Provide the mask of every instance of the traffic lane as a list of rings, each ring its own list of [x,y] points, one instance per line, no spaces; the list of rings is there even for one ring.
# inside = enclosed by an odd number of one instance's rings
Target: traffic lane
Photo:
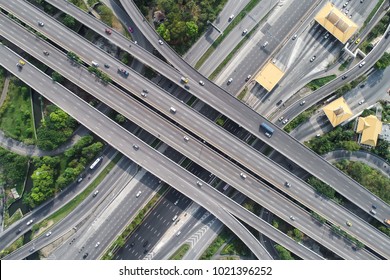
[[[4,249],[22,235],[31,230],[32,226],[46,217],[50,208],[50,213],[54,212],[62,207],[71,200],[88,186],[90,180],[85,180],[79,184],[74,183],[65,189],[52,199],[38,207],[15,223],[9,227],[4,231],[0,235],[0,249]],[[114,157],[116,153],[115,149],[110,148],[112,147],[107,147],[102,154],[103,158],[103,162],[106,162]],[[92,179],[98,175],[105,164],[101,164],[95,171],[95,175],[89,175],[89,165],[86,171],[86,177],[91,176],[90,179]],[[27,226],[26,223],[32,219],[33,223]],[[19,228],[21,230],[19,233]]]
[[[152,123],[152,120],[149,122]],[[171,175],[166,175],[169,176]]]
[[[36,75],[32,85],[29,79],[23,78],[28,84],[45,95],[45,97],[55,104],[62,103],[65,111],[69,112],[71,116],[77,119],[84,124],[88,124],[91,122],[96,126],[92,128],[96,134],[106,141],[110,141],[114,147],[118,149],[129,157],[133,158],[139,154],[132,149],[128,149],[127,142],[137,142],[138,145],[153,156],[149,155],[138,158],[143,164],[163,178],[169,173],[168,167],[175,169],[175,165],[169,161],[160,157],[156,151],[152,150],[145,144],[137,139],[133,136],[126,133],[127,137],[124,134],[124,129],[120,127],[103,115],[99,117],[100,122],[96,123],[96,115],[102,115],[95,109],[86,105],[83,111],[74,110],[73,104],[77,102],[85,104],[80,98],[71,94],[58,95],[59,92],[69,92],[55,83],[50,90],[43,84],[41,79],[38,79],[36,70],[30,68],[28,63],[24,66],[22,72],[17,72],[14,70],[14,61],[17,61],[19,58],[7,52],[7,57],[3,56],[2,60],[3,64],[15,75],[25,77],[33,77],[32,73]],[[188,197],[197,201],[199,205],[204,205],[203,201],[207,201],[208,197],[203,197],[203,193],[195,188],[198,192],[189,192],[185,190],[183,186],[187,186],[191,181],[195,183],[195,179],[187,173],[183,173],[187,175],[175,178],[175,180],[170,182],[172,186],[178,184],[178,181],[183,181],[177,188],[182,188]],[[261,258],[266,258],[267,255],[252,234],[248,230],[237,232],[238,236],[246,241],[251,240],[247,245]],[[213,209],[212,212],[226,223],[228,227],[232,228],[237,221],[232,218],[229,214],[217,207],[215,203],[206,203],[205,208],[209,209]],[[65,99],[77,99],[67,103]],[[107,127],[111,127],[111,132],[107,134]],[[45,83],[53,84],[48,78]],[[105,123],[106,127],[103,129],[101,123]],[[0,51],[4,52],[6,48],[2,47]],[[158,162],[158,159],[166,162]],[[187,176],[186,181],[182,178]],[[12,59],[8,59],[11,55]],[[91,118],[90,114],[94,115]],[[202,196],[202,202],[200,199]]]

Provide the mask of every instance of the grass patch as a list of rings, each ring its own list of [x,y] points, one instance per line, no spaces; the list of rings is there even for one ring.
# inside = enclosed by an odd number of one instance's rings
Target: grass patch
[[[181,260],[185,254],[190,248],[191,247],[187,244],[183,244],[169,259],[170,260]]]
[[[309,119],[317,109],[317,106],[315,106],[308,109],[300,114],[286,125],[284,128],[284,130],[288,133],[289,133],[301,124]]]
[[[350,63],[350,59],[348,59],[342,63],[338,69],[339,71],[343,71],[348,67]]]
[[[70,2],[81,9],[82,10],[86,12],[88,12],[88,8],[84,1],[85,0],[69,0],[69,2]]]
[[[8,247],[0,252],[0,258],[2,258],[11,253],[19,248],[23,246],[24,241],[24,237],[23,235],[20,237]]]
[[[9,83],[8,94],[4,103],[0,110],[0,129],[4,131],[5,135],[14,139],[31,144],[35,143],[32,117],[31,98],[29,88],[25,84],[14,78],[12,78]]]
[[[38,224],[36,228],[34,227],[35,231],[39,229],[42,225],[47,224],[51,219],[55,223],[61,220],[77,207],[81,202],[85,200],[85,198],[89,196],[94,189],[99,185],[121,158],[123,154],[117,154],[114,158],[104,169],[90,185],[81,193],[77,196],[71,201],[63,207],[47,218]]]
[[[336,78],[336,75],[330,75],[325,77],[313,80],[310,82],[305,86],[313,91],[314,91],[323,86],[331,81]]]
[[[6,71],[3,67],[0,66],[0,95],[2,91],[4,86]]]
[[[5,228],[6,228],[15,222],[19,220],[23,217],[23,214],[19,208],[10,218],[8,215],[8,211],[5,212],[6,214],[4,218],[4,224]]]
[[[364,23],[360,30],[363,30],[366,26],[371,20],[384,1],[385,0],[379,0],[375,7],[374,8],[370,13],[369,15],[364,22]]]
[[[251,0],[244,8],[232,21],[227,27],[222,34],[218,37],[204,54],[195,65],[195,69],[199,69],[215,50],[218,46],[241,21],[261,0]],[[246,41],[245,38],[250,36],[249,35],[249,34],[241,41]],[[253,30],[256,29],[255,27]]]
[[[226,243],[231,236],[231,234],[230,230],[226,227],[225,226],[221,233],[217,236],[211,244],[202,255],[200,258],[202,260],[210,260],[213,256],[224,243]]]
[[[248,89],[245,85],[245,87],[240,93],[237,97],[238,100],[242,101],[242,100],[245,96],[248,90]]]

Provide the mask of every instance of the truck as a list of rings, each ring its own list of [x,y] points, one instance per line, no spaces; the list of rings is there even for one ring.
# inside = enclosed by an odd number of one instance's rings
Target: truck
[[[188,77],[186,77],[182,76],[181,78],[181,82],[187,84],[189,81]]]
[[[270,138],[272,137],[274,130],[275,129],[272,129],[269,125],[264,122],[262,124],[261,122],[260,129],[262,129],[267,137]]]

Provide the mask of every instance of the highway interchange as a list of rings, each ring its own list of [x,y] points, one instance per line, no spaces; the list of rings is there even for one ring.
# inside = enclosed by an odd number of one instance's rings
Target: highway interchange
[[[170,116],[167,109],[172,105],[176,108],[180,108],[177,113],[173,116],[175,120],[192,132],[196,131],[196,134],[201,135],[201,139],[204,139],[208,143],[216,147],[220,147],[219,149],[238,161],[243,165],[254,172],[260,172],[256,167],[260,161],[266,162],[261,168],[263,173],[257,173],[263,177],[265,173],[269,174],[273,173],[276,175],[275,176],[269,175],[267,181],[272,183],[280,187],[285,191],[284,184],[287,179],[290,182],[294,185],[294,191],[289,195],[297,195],[299,192],[299,187],[304,187],[305,184],[297,178],[268,160],[258,155],[253,153],[253,149],[247,147],[240,141],[226,133],[210,122],[204,119],[200,118],[198,114],[192,110],[185,109],[185,106],[180,103],[182,102],[166,97],[158,99],[157,97],[165,94],[159,88],[132,72],[132,77],[136,82],[132,83],[118,79],[118,76],[115,72],[116,67],[113,66],[111,75],[116,82],[129,89],[131,92],[139,95],[145,87],[150,91],[146,99],[147,101],[160,111],[167,111],[163,113]],[[340,216],[337,218],[333,216],[329,220],[334,221],[338,224],[344,226],[346,218],[353,220],[354,226],[353,228],[344,227],[349,231],[370,247],[373,248],[387,257],[386,252],[390,252],[387,247],[378,248],[375,246],[386,246],[388,241],[387,237],[375,230],[357,217],[349,213],[345,213],[346,210],[330,202],[326,201],[323,203],[329,203],[325,206],[327,210],[330,207],[334,207],[334,213],[340,213]],[[252,184],[258,184],[253,177],[248,174],[248,178],[245,179],[245,185],[239,175],[239,169],[232,165],[224,165],[218,172],[217,167],[212,167],[209,163],[216,162],[215,158],[206,159],[205,154],[208,156],[212,156],[211,149],[210,152],[202,154],[202,158],[198,158],[198,164],[203,164],[205,168],[211,171],[220,178],[232,185],[253,199],[257,201],[262,205],[267,202],[259,200],[260,198],[256,194],[259,190],[259,186],[255,186],[251,187]],[[202,145],[202,143],[191,137],[189,143],[184,143],[183,138],[185,132],[175,129],[179,132],[174,132],[175,128],[173,127],[171,132],[167,133],[167,127],[170,127],[165,120],[165,123],[157,127],[147,127],[147,131],[153,131],[154,136],[160,136],[163,141],[174,147],[187,156],[196,155],[201,154],[203,149],[209,149],[206,145]],[[66,72],[71,72],[71,65],[65,61],[67,60],[59,54],[55,55],[55,51],[54,49],[50,51],[52,55],[49,58],[42,55],[40,47],[35,49],[35,56],[43,61],[48,65],[59,72],[64,71],[63,75],[66,76]],[[86,46],[85,51],[89,53],[83,53],[81,48],[77,53],[87,62],[97,59],[100,61],[109,61],[111,65],[116,65],[120,63],[115,59],[105,54],[93,47]],[[64,29],[63,33],[57,31],[64,28],[53,23],[48,23],[44,28],[43,33],[50,38],[54,38],[54,33],[57,32],[61,36],[69,38],[74,38],[70,41],[79,46],[85,44],[78,37],[70,34],[66,34]],[[303,198],[299,196],[295,198],[302,202],[305,198],[307,200],[304,204],[327,217],[327,213],[323,213],[320,209],[317,201],[313,203],[314,192],[310,189],[306,187],[305,192],[311,190],[311,195]],[[127,117],[132,120],[137,118],[137,116],[128,112],[124,106],[123,109],[119,109],[121,104],[114,105],[115,102],[109,100],[100,95],[99,99],[110,105],[110,106]],[[29,18],[22,11],[23,20],[30,21],[32,25],[36,24],[34,17],[34,11],[33,9],[28,12]],[[378,244],[372,239],[374,236],[365,239],[365,236],[360,234],[361,230],[365,233],[368,231],[372,232],[375,236],[376,241],[382,239],[383,239],[383,244]],[[310,218],[308,214],[295,214],[302,218],[306,215],[306,221],[302,219],[302,223],[297,221],[300,225],[301,229],[310,222]],[[97,92],[102,85],[95,82],[94,85],[90,84],[86,87],[92,88],[90,89]],[[279,199],[283,199],[276,192],[272,191],[272,196],[265,197],[265,200],[271,201],[272,197]],[[272,141],[284,136],[282,132],[277,130],[274,137],[273,135]],[[340,176],[336,179],[343,180],[354,184],[356,184],[345,176],[337,173]],[[123,42],[123,38],[119,37],[117,45],[121,46],[128,45],[129,41]],[[244,157],[245,162],[240,162],[244,150],[248,152],[252,156]],[[180,76],[175,73],[170,75],[175,78],[171,80],[174,82],[178,82]],[[193,87],[197,87],[196,90],[198,92],[204,89],[196,84],[191,86],[191,94],[193,91]],[[218,142],[207,137],[213,137],[220,139],[227,139],[226,143],[223,143],[222,140],[218,141]],[[229,150],[229,145],[232,147],[243,147],[239,150]],[[145,111],[141,114],[143,117],[151,115],[151,113]],[[380,209],[385,215],[388,209],[386,206]],[[288,221],[289,214],[287,213],[285,208],[284,219]],[[66,42],[59,42],[58,37],[55,41],[65,47]],[[207,135],[207,131],[215,131],[216,135]],[[116,95],[118,100],[122,97],[117,93],[112,93],[110,96]],[[96,27],[97,30],[104,35],[103,29],[100,27]],[[219,165],[226,160],[219,157],[218,161]],[[140,48],[136,45],[132,45],[131,50],[138,49]],[[185,123],[185,119],[191,119],[191,125]],[[206,131],[206,135],[202,134],[205,127],[211,127]],[[150,103],[151,95],[155,93],[159,93],[153,96],[153,102]],[[55,66],[52,60],[56,60],[60,66]],[[139,106],[137,112],[147,109]],[[155,118],[150,120],[150,123],[156,123],[157,119]],[[364,197],[359,205],[363,205],[366,201]],[[252,188],[252,194],[247,190],[248,186]],[[369,206],[365,208],[370,209],[372,201],[368,201]],[[50,19],[46,15],[45,22],[50,22]],[[199,119],[199,124],[194,123],[194,119]],[[53,26],[52,33],[48,33],[52,25]],[[291,211],[295,206],[291,206],[287,211]],[[124,102],[130,102],[129,98],[127,101],[123,101],[122,105],[127,104]],[[344,258],[354,258],[347,255],[344,255]],[[17,45],[26,44],[23,42],[18,42]],[[233,168],[231,172],[226,172],[229,168]],[[8,40],[15,40],[11,35]],[[306,230],[307,235],[308,233],[314,230]],[[261,133],[259,138],[265,138]],[[58,104],[63,107],[61,100]],[[365,259],[368,255],[360,256]],[[92,21],[91,25],[96,25],[96,23]],[[164,131],[157,131],[159,127]],[[259,115],[256,123],[259,124]],[[178,145],[185,146],[184,148],[180,148]],[[176,187],[177,183],[172,184],[172,186]],[[279,172],[276,174],[274,173],[275,169]],[[131,106],[136,106],[134,101]],[[30,54],[34,53],[30,48]],[[148,63],[152,64],[155,59]],[[146,169],[149,167],[142,164]],[[71,49],[71,45],[66,48]],[[106,141],[112,143],[110,139]],[[196,161],[196,156],[195,158],[190,158]],[[365,194],[365,190],[363,188],[363,194]],[[345,254],[346,253],[341,252],[340,255]],[[258,129],[256,130],[257,134],[259,134]],[[248,125],[245,123],[244,128]],[[43,18],[43,16],[39,16],[39,18]],[[8,30],[12,30],[11,26]],[[92,49],[94,53],[90,53]],[[87,127],[91,127],[90,123]],[[191,144],[191,148],[187,147]],[[289,149],[293,149],[292,145]],[[279,175],[283,173],[283,177]],[[292,138],[287,138],[291,141]],[[287,149],[290,146],[286,145]],[[134,155],[131,155],[132,160]],[[369,198],[372,199],[372,194]],[[170,69],[171,72],[175,70]],[[43,95],[45,93],[40,91]],[[225,111],[228,109],[224,107]],[[163,178],[163,176],[159,176],[158,177]],[[380,220],[382,218],[378,215]],[[246,216],[245,220],[249,218]],[[114,31],[112,35],[116,33]],[[44,48],[50,48],[49,46]],[[107,86],[108,89],[111,86]],[[222,135],[218,135],[219,132]],[[250,239],[252,237],[246,237]],[[358,252],[364,252],[363,250]],[[198,145],[197,147],[193,145]],[[167,183],[168,181],[164,179]],[[198,202],[195,198],[194,200]],[[106,69],[107,72],[110,72]]]

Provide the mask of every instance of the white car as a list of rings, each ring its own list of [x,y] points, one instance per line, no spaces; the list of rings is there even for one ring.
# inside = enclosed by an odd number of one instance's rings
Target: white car
[[[313,56],[310,60],[310,62],[313,62],[316,58],[316,56]]]
[[[292,40],[295,40],[296,39],[298,35],[296,33],[292,38]]]
[[[228,82],[227,83],[228,85],[232,83],[233,79],[234,78],[229,78]]]
[[[176,200],[174,203],[174,205],[177,205],[179,201],[180,200]]]
[[[141,194],[143,192],[139,191],[138,191],[136,195],[137,199]]]
[[[204,83],[201,79],[199,82],[200,85],[204,86]]]
[[[49,237],[52,233],[50,230],[47,234],[46,232],[46,237]]]
[[[300,106],[303,106],[305,104],[305,100],[304,99],[301,103],[300,101]]]
[[[359,65],[360,68],[364,66],[366,62],[364,61],[362,61]]]
[[[360,105],[364,103],[365,101],[363,98],[361,101],[360,100],[358,104]]]
[[[160,39],[159,38],[158,43],[161,45],[163,45],[163,41]]]
[[[282,123],[285,124],[288,122],[288,118],[287,118],[283,120]]]
[[[277,120],[280,122],[285,118],[282,116]]]
[[[291,215],[290,218],[290,219],[294,221],[295,219],[295,217]]]
[[[98,247],[100,244],[100,242],[97,242],[95,245],[95,247]]]
[[[243,36],[247,34],[248,30],[246,29],[244,29],[242,33]]]
[[[234,14],[231,14],[230,18],[229,16],[229,21],[233,20],[234,16],[235,18]]]
[[[32,219],[27,222],[27,226],[28,226],[33,223],[33,219]]]

